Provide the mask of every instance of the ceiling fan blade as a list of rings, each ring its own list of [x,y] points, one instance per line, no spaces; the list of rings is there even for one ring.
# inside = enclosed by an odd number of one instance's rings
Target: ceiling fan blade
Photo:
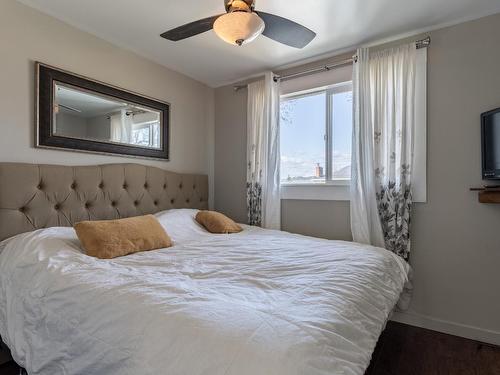
[[[161,34],[161,37],[173,41],[177,41],[191,37],[205,32],[211,30],[216,19],[222,15],[217,15],[210,17],[192,22],[176,28],[172,29]]]
[[[311,42],[315,38],[316,33],[309,29],[295,22],[285,18],[264,12],[258,11],[257,14],[265,21],[265,28],[262,34],[267,37],[283,44],[297,48],[303,48]]]

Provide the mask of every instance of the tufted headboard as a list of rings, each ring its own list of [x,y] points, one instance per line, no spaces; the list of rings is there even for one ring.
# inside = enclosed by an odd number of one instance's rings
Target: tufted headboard
[[[93,166],[69,166],[8,163],[0,163],[0,241],[17,234],[43,228],[57,226],[71,226],[78,221],[89,220],[115,219],[153,213],[173,208],[189,208],[208,209],[208,177],[204,175],[178,174],[153,167],[136,164],[113,164]]]

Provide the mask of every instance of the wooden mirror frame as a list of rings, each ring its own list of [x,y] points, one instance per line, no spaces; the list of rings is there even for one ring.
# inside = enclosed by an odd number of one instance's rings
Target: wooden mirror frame
[[[39,62],[35,62],[36,76],[35,146],[41,148],[59,149],[104,154],[110,154],[123,156],[169,160],[170,120],[170,104],[130,92],[123,89],[52,67]],[[86,139],[80,139],[61,136],[53,134],[54,123],[53,103],[55,82],[70,85],[92,93],[100,94],[133,104],[150,108],[161,112],[161,131],[162,147],[158,149],[149,148],[138,146]]]

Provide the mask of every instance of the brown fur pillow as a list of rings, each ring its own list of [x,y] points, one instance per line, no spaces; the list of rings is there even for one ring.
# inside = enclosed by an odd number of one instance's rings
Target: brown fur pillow
[[[213,211],[199,211],[196,216],[196,221],[206,228],[209,232],[222,234],[237,233],[242,231],[242,229],[239,225],[229,218],[221,213]]]
[[[103,259],[109,259],[137,252],[165,248],[172,246],[172,241],[156,218],[152,215],[134,217],[117,220],[93,221],[85,221],[74,224],[74,228],[79,239],[86,252],[87,255]]]

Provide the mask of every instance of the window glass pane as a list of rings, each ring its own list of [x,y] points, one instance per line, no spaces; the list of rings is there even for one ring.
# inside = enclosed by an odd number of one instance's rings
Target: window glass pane
[[[331,96],[332,104],[332,140],[332,179],[350,179],[351,175],[351,153],[352,131],[352,91],[336,92]]]
[[[137,124],[133,125],[132,130],[132,136],[130,142],[131,144],[148,147],[160,147],[160,122],[151,122],[149,123]]]
[[[140,126],[134,126],[132,130],[132,135],[131,144],[142,146],[151,146],[150,142],[151,132],[151,127],[148,125],[142,125]]]
[[[325,183],[325,135],[326,113],[326,93],[324,92],[293,98],[286,98],[281,101],[280,137],[281,159],[280,174],[282,183]]]

